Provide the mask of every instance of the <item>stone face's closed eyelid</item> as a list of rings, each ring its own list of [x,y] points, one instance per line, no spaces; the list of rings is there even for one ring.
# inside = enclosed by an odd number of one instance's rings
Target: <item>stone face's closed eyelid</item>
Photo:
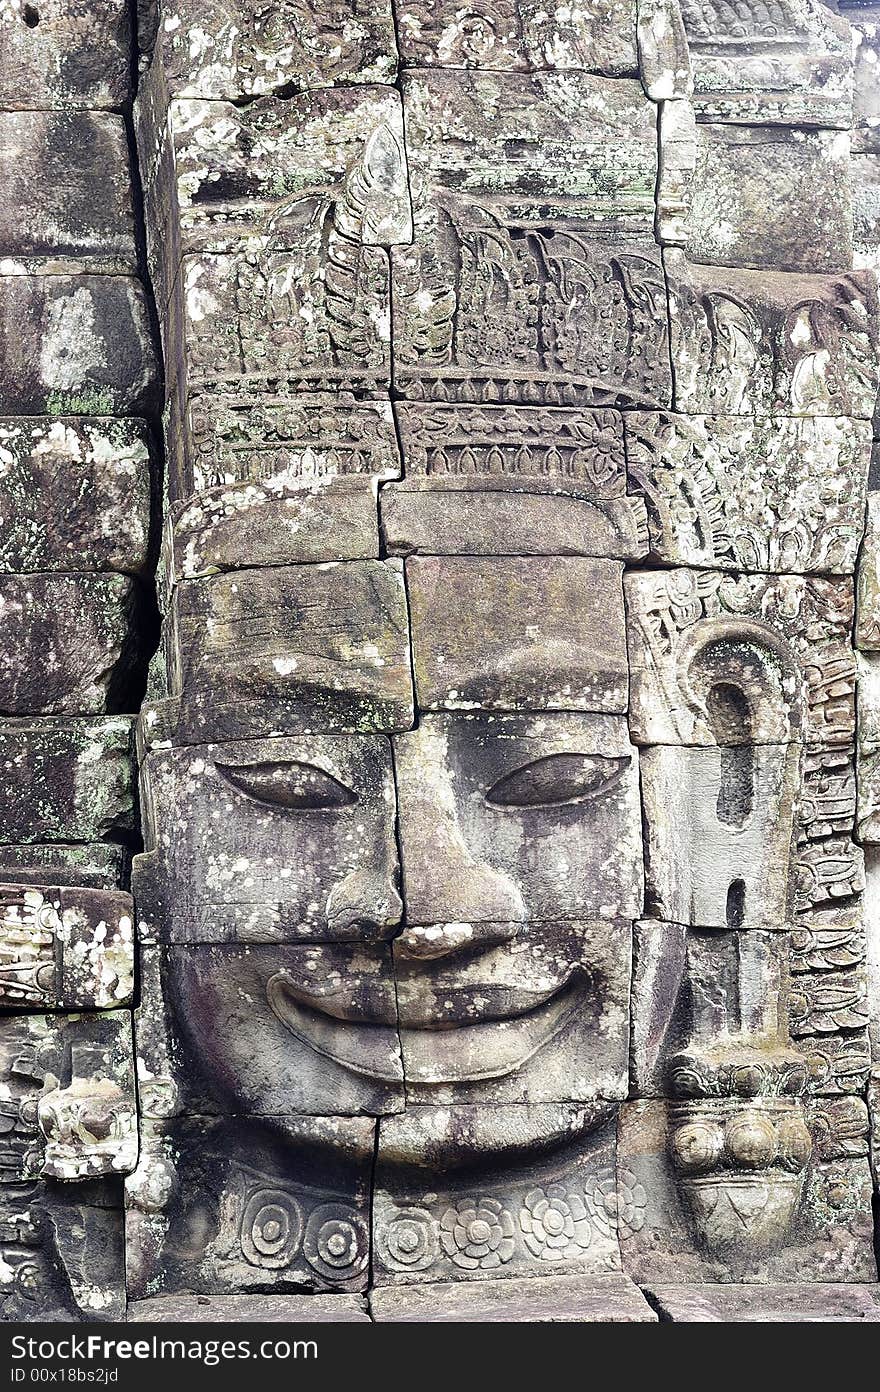
[[[357,794],[345,784],[328,772],[314,765],[296,760],[281,760],[244,765],[231,765],[215,764],[218,773],[238,790],[254,800],[290,810],[338,810],[358,802]]]
[[[594,799],[615,787],[631,761],[629,756],[612,756],[571,752],[551,754],[532,761],[496,781],[485,794],[486,802],[499,807],[532,807],[557,806]]]

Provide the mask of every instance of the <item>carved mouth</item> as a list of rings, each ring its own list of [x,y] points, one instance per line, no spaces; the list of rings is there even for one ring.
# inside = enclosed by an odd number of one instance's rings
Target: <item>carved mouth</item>
[[[344,1020],[327,1013],[283,970],[272,977],[266,987],[269,1005],[283,1026],[308,1046],[352,1071],[382,1081],[399,1083],[404,1075],[413,1084],[432,1086],[483,1081],[504,1076],[519,1068],[564,1028],[578,1007],[585,987],[583,981],[574,977],[540,1006],[516,1015],[448,1028],[406,1027],[396,1030],[385,1025]]]

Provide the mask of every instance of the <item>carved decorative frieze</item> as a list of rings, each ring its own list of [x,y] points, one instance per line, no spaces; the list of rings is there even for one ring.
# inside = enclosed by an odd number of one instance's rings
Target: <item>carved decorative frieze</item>
[[[130,1002],[134,986],[134,940],[133,905],[128,894],[31,885],[0,885],[0,1001],[6,1009],[91,1009],[123,1006]]]
[[[230,99],[340,85],[394,81],[397,63],[394,22],[390,0],[375,4],[360,0],[333,0],[319,9],[301,0],[212,0],[208,9],[198,0],[153,0],[158,12],[154,66],[171,94],[188,98]]]
[[[870,424],[845,418],[815,417],[798,418],[684,415],[630,412],[625,418],[630,485],[643,490],[648,507],[652,551],[661,561],[735,570],[851,574],[863,533],[864,493],[871,452]]]
[[[876,278],[863,271],[832,277],[709,267],[687,261],[682,252],[671,248],[664,256],[670,294],[675,407],[678,411],[713,414],[872,417],[878,386],[878,319]]]
[[[503,71],[585,71],[625,77],[637,73],[636,38],[636,6],[633,0],[593,0],[589,5],[564,7],[551,11],[534,0],[496,0],[463,7],[447,0],[405,0],[396,10],[402,64],[419,68],[435,67]]]

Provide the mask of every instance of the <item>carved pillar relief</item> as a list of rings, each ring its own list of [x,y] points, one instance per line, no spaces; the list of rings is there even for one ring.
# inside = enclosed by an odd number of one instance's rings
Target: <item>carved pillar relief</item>
[[[138,1134],[131,1010],[135,986],[134,908],[127,890],[131,847],[136,840],[134,725],[150,638],[155,454],[149,416],[156,403],[157,371],[141,257],[128,127],[132,91],[130,8],[121,0],[6,5],[0,18],[0,173],[6,194],[0,224],[0,586],[3,642],[0,660],[0,1077],[3,1117],[0,1181],[0,1319],[114,1320],[126,1314],[122,1180],[137,1164]]]

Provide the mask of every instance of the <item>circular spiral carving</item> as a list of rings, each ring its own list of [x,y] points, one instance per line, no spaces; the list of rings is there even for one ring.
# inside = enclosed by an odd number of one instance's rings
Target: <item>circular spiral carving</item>
[[[241,1233],[242,1250],[248,1262],[259,1267],[276,1269],[290,1265],[299,1248],[302,1231],[302,1217],[298,1206],[292,1197],[280,1190],[262,1189],[254,1193],[248,1201],[243,1215]]]

